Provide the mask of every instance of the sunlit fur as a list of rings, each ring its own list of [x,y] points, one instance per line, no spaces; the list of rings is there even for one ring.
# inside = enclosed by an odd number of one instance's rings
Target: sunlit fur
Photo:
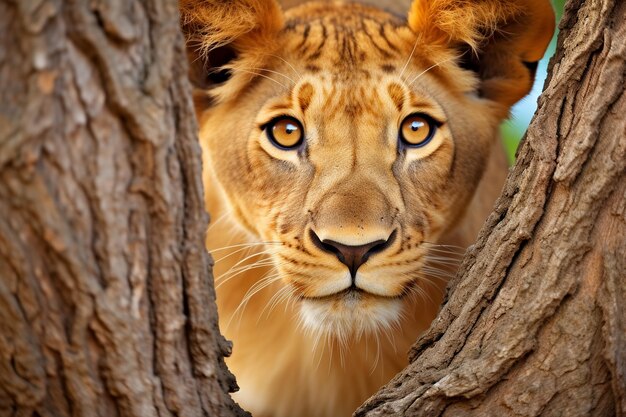
[[[225,64],[231,73],[227,81],[210,82],[195,91],[203,152],[206,201],[213,220],[207,235],[207,247],[213,252],[221,331],[236,344],[228,363],[242,389],[234,397],[257,417],[345,417],[406,364],[406,350],[435,316],[447,279],[454,272],[465,247],[472,242],[498,194],[507,168],[497,140],[499,125],[513,103],[530,91],[533,75],[525,63],[539,60],[553,31],[553,15],[548,0],[508,1],[415,0],[403,18],[366,6],[336,2],[313,3],[282,11],[274,1],[235,0],[230,2],[181,0],[182,19],[191,48],[192,65],[202,62],[208,72],[212,71],[209,51],[228,44],[237,57]],[[373,255],[359,268],[353,283],[346,266],[312,242],[311,230],[323,239],[354,246],[386,238],[396,232],[392,245]],[[433,140],[422,148],[406,149],[398,147],[398,129],[404,117],[419,111],[440,122]],[[282,150],[272,144],[262,127],[276,116],[295,116],[305,129],[306,146],[299,150]]]

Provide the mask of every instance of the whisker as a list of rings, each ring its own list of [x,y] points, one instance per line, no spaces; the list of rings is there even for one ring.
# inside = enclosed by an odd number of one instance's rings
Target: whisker
[[[421,282],[424,282],[430,285],[436,289],[442,296],[445,295],[445,288],[441,288],[443,287],[437,285],[430,277],[424,276],[422,277],[421,278]]]
[[[409,86],[410,86],[418,79],[426,73],[432,69],[449,61],[457,59],[457,57],[455,56],[439,62],[429,67],[416,76],[408,85]]]
[[[429,249],[426,254],[425,256],[428,257],[436,258],[449,259],[462,259],[464,255],[464,254],[446,252],[442,251],[432,250]]]
[[[219,288],[236,277],[249,271],[255,269],[265,267],[269,267],[275,264],[271,261],[267,261],[265,262],[258,262],[254,264],[243,267],[237,271],[233,271],[231,275],[227,277],[220,277],[219,282],[215,288]],[[215,282],[218,282],[217,278]]]
[[[231,278],[232,274],[239,273],[243,270],[255,266],[259,266],[259,265],[263,266],[272,264],[273,261],[269,258],[265,258],[252,263],[245,263],[241,265],[237,266],[236,265],[232,267],[227,271],[216,278],[214,281],[219,282],[228,278]],[[256,256],[263,255],[261,254],[253,254],[247,258],[251,258]]]
[[[295,84],[296,84],[296,81],[295,81],[290,77],[278,71],[272,70],[265,68],[248,68],[251,70],[260,71],[264,71],[282,76],[283,77]]]
[[[285,286],[279,290],[269,299],[264,308],[261,312],[257,321],[257,325],[267,310],[267,317],[269,317],[276,306],[276,305],[280,304],[281,300],[285,298],[285,294],[289,295],[290,289],[288,286]]]
[[[254,247],[262,246],[266,246],[265,244],[261,243],[260,244],[240,245],[233,245],[229,248],[235,249],[234,248],[233,246],[244,246],[234,251],[215,260],[214,262],[217,263],[234,255],[243,251],[248,250]],[[273,248],[268,248],[265,250],[260,252],[254,253],[257,254],[264,254],[271,253]]]
[[[419,294],[423,301],[430,301],[433,305],[437,304],[435,302],[429,294],[422,288],[418,286],[415,286],[411,288],[417,293]]]
[[[334,340],[331,336],[330,334],[326,333],[328,338],[329,351],[330,353],[329,357],[328,370],[328,374],[330,375],[331,368],[333,359],[334,349],[333,350],[334,344]]]
[[[232,321],[234,317],[238,315],[240,309],[242,309],[239,315],[238,328],[240,327],[242,317],[246,307],[251,298],[255,295],[275,282],[281,278],[279,277],[270,278],[272,279],[267,279],[261,280],[256,283],[247,291],[242,300],[231,316],[225,327],[225,331],[229,328]]]
[[[424,260],[425,261],[423,266],[428,267],[437,268],[444,271],[451,273],[456,272],[462,263],[462,259],[445,259],[447,258],[440,259],[428,257],[425,257]]]
[[[301,74],[296,70],[292,64],[283,58],[279,56],[271,54],[267,54],[265,55],[280,59],[281,60],[287,64],[291,69],[298,77],[300,79],[302,78]]]
[[[238,262],[231,266],[231,268],[216,278],[216,281],[223,279],[224,276],[226,276],[240,265],[252,258],[258,256],[269,255],[273,250],[269,248],[262,251],[256,252],[250,255],[245,256],[244,258],[239,260]],[[272,259],[266,256],[258,261],[259,262]],[[245,264],[241,266],[246,266]],[[248,249],[250,248],[245,248]]]
[[[273,283],[278,281],[280,277],[277,275],[273,275],[275,276],[270,276],[260,280],[250,287],[244,296],[241,303],[246,303],[255,295],[260,291],[266,288]]]
[[[226,245],[230,245],[232,241],[236,239],[238,236],[242,236],[243,234],[239,226],[238,227],[235,223],[231,222],[231,224],[228,230],[222,231],[221,232],[222,235],[226,235],[231,237],[226,241]]]
[[[376,343],[376,354],[374,362],[372,369],[371,374],[375,371],[378,365],[379,359],[380,361],[380,356],[381,348],[379,334],[378,332],[374,332],[375,339]]]
[[[342,369],[345,369],[345,348],[346,344],[343,333],[343,329],[339,334],[340,336],[338,341],[339,343],[338,348],[339,346],[340,365]]]
[[[420,272],[424,272],[433,277],[439,279],[447,281],[455,276],[455,274],[444,271],[438,269],[425,267],[422,267]]]
[[[238,244],[220,247],[215,249],[210,249],[210,252],[214,253],[215,252],[219,252],[225,250],[232,249],[240,247],[248,247],[266,245],[278,244],[282,244],[282,242],[278,241],[268,241],[266,242],[254,242]]]
[[[423,244],[428,245],[432,247],[448,248],[453,249],[457,249],[465,252],[466,248],[462,246],[445,244],[441,244],[425,241],[424,240]]]
[[[439,254],[447,255],[451,255],[462,258],[465,254],[465,251],[461,252],[461,251],[450,250],[446,249],[429,247],[426,247],[426,249],[429,253],[432,252]]]
[[[215,221],[211,221],[209,226],[207,229],[207,231],[209,231],[214,227],[222,222],[229,217],[229,215],[233,212],[231,211],[226,211],[226,212],[219,216]]]
[[[322,349],[319,355],[319,358],[316,365],[315,369],[316,371],[318,370],[327,347],[328,347],[329,343],[328,337],[328,333],[324,333],[317,336],[317,339],[320,340],[323,338],[322,347]]]
[[[284,84],[266,75],[240,68],[236,68],[235,70],[247,73],[265,78],[281,86],[286,89],[288,89],[288,87]]]
[[[407,60],[404,65],[400,74],[399,76],[401,79],[408,65],[412,58],[417,46],[419,39],[420,38],[416,36],[416,39],[411,52]]]
[[[461,259],[456,259],[440,257],[432,257],[428,256],[424,259],[428,262],[434,263],[436,264],[452,266],[458,267],[461,263]]]

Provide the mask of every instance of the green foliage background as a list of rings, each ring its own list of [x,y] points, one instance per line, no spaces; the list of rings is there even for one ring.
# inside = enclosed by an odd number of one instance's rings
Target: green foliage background
[[[545,55],[538,67],[535,83],[533,89],[529,95],[521,101],[513,108],[511,118],[502,124],[501,131],[503,140],[507,155],[511,164],[515,159],[515,153],[520,142],[536,109],[537,104],[537,100],[542,90],[547,73],[547,67],[549,60],[554,54],[556,47],[556,39],[558,32],[558,27]],[[565,0],[552,0],[555,9],[557,22],[561,20]]]

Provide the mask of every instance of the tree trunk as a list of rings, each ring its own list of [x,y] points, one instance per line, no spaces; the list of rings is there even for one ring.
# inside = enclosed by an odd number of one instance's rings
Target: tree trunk
[[[202,243],[208,220],[203,207],[200,152],[186,72],[186,57],[179,29],[176,0],[1,0],[0,5],[0,295],[0,416],[149,416],[244,415],[227,394],[236,386],[223,361],[230,348],[218,331],[209,258]]]
[[[626,416],[626,116],[626,2],[619,0],[570,0],[564,13],[556,56],[552,60],[549,80],[503,193],[475,245],[469,251],[437,319],[411,350],[411,364],[360,408],[355,416]]]

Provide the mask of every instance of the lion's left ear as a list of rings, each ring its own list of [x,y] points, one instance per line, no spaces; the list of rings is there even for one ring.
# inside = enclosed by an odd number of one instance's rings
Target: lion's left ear
[[[537,63],[542,57],[552,37],[555,26],[554,12],[549,0],[413,0],[407,23],[428,44],[439,44],[443,47],[451,46],[465,53],[463,58],[465,66],[477,72],[481,80],[480,91],[482,96],[499,103],[508,108],[527,94],[532,87]]]
[[[190,65],[190,79],[193,85],[199,89],[206,91],[219,89],[222,96],[232,96],[250,80],[249,73],[237,73],[232,68],[237,64],[242,67],[264,67],[264,62],[276,47],[276,37],[284,25],[284,15],[277,0],[178,0],[181,18],[181,25],[187,41],[187,49]]]

